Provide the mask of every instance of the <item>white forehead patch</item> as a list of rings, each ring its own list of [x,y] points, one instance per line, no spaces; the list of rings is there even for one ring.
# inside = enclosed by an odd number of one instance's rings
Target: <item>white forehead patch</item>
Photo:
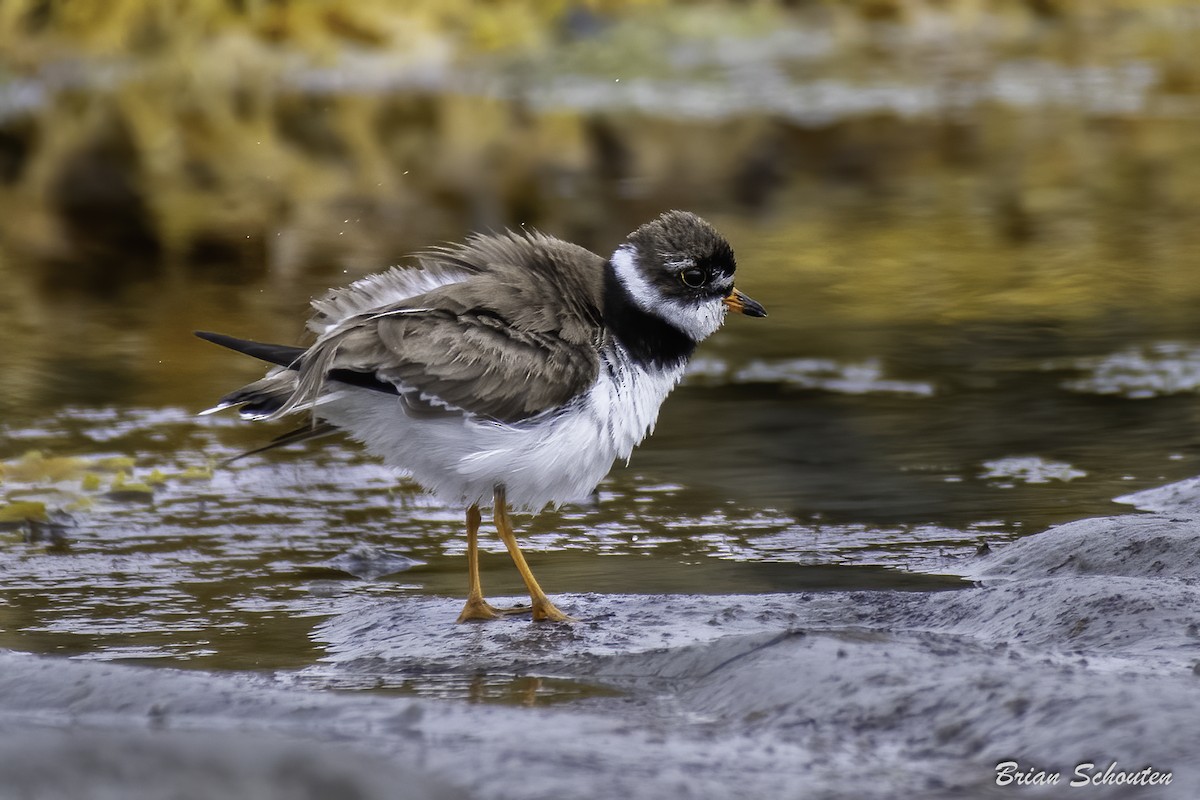
[[[699,342],[711,335],[723,324],[727,310],[722,298],[713,298],[698,305],[687,303],[664,297],[658,289],[644,277],[638,264],[634,249],[628,245],[623,245],[614,252],[611,260],[617,278],[637,306],[647,313],[654,315],[680,330],[694,341]]]

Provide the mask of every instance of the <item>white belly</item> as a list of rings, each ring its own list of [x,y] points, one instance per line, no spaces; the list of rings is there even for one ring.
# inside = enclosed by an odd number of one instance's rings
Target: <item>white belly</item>
[[[416,481],[448,503],[489,503],[495,485],[504,484],[510,505],[535,512],[547,505],[586,500],[617,458],[628,459],[634,447],[652,431],[662,402],[683,375],[683,366],[666,372],[649,372],[632,364],[619,346],[604,354],[597,383],[562,412],[546,414],[522,423],[508,425],[465,417],[413,418],[406,414],[401,399],[368,390],[342,389],[317,409],[318,414],[343,429],[390,465],[409,471]]]

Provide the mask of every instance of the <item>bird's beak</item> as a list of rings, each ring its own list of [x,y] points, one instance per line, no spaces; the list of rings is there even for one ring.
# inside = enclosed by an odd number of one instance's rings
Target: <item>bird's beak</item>
[[[748,316],[755,317],[766,317],[767,313],[765,309],[761,304],[734,288],[724,299],[725,306],[732,311],[741,313]]]

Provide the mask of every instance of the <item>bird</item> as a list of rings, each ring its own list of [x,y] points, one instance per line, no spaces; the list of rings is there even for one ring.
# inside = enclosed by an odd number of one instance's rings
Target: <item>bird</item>
[[[509,516],[509,508],[530,512],[589,499],[617,459],[628,461],[634,448],[653,431],[662,402],[682,378],[696,346],[720,328],[729,312],[765,318],[765,308],[733,286],[736,264],[732,246],[713,226],[692,212],[671,210],[636,229],[606,258],[578,245],[531,229],[473,234],[460,243],[434,246],[414,255],[411,263],[366,276],[313,301],[307,328],[314,340],[306,346],[270,344],[199,330],[198,337],[272,364],[264,378],[229,393],[202,415],[236,407],[244,419],[268,421],[299,414],[306,422],[250,454],[343,431],[389,465],[402,469],[443,502],[466,507],[468,594],[458,622],[496,619],[512,613],[530,613],[533,621],[576,621],[556,607],[537,582],[520,549]],[[530,605],[500,610],[485,600],[478,565],[478,531],[489,499],[495,526],[529,593]]]

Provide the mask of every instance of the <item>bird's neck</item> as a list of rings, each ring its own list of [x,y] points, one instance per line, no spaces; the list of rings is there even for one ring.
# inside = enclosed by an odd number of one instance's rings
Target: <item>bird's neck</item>
[[[604,300],[603,313],[605,325],[611,334],[625,349],[633,361],[639,365],[666,368],[678,367],[690,358],[697,344],[685,333],[659,317],[641,308],[618,277],[611,261],[605,264]]]

